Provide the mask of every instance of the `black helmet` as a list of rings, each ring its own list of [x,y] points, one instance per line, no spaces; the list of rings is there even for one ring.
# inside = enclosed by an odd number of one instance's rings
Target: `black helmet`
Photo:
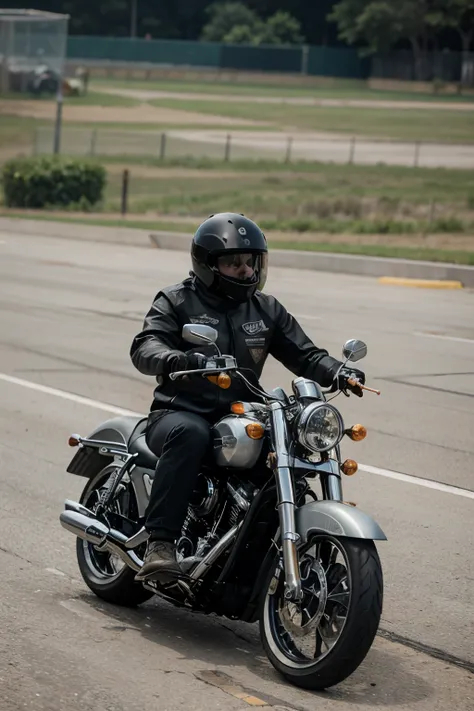
[[[251,298],[257,289],[263,289],[267,274],[267,244],[264,234],[255,222],[241,214],[229,213],[220,213],[211,216],[201,224],[194,236],[191,247],[192,264],[194,273],[199,280],[211,291],[239,302],[245,301]],[[219,271],[218,264],[219,258],[224,256],[229,257],[239,254],[249,254],[253,259],[253,275],[245,279],[239,279],[224,275]]]

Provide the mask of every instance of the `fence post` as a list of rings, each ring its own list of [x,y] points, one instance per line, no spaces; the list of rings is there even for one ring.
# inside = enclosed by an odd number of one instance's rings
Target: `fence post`
[[[56,102],[56,115],[54,132],[53,147],[53,154],[60,154],[61,140],[62,118],[63,106],[62,81],[62,75],[59,78],[58,90]]]
[[[166,133],[162,133],[161,135],[160,154],[160,160],[164,160],[166,151],[166,137],[167,139]]]
[[[307,75],[308,73],[309,51],[309,46],[305,44],[305,45],[302,46],[301,67],[301,74],[303,75]]]
[[[96,145],[97,139],[97,129],[93,129],[91,133],[90,156],[94,156],[95,154]]]
[[[124,169],[122,177],[122,184],[121,207],[121,213],[123,217],[127,213],[128,203],[129,174],[129,169]]]
[[[429,223],[428,227],[431,228],[433,223],[435,210],[435,203],[434,199],[432,199],[430,205]]]
[[[289,137],[288,137],[286,154],[285,159],[286,164],[291,162],[291,157],[292,147],[293,137],[291,136]]]
[[[349,164],[353,164],[355,152],[356,138],[357,137],[353,136],[350,143],[349,162]]]
[[[231,134],[227,134],[227,137],[225,147],[225,152],[224,161],[228,162],[230,159],[231,139]]]
[[[416,141],[415,146],[414,164],[414,168],[419,166],[419,158],[421,145],[421,141]]]
[[[34,155],[38,155],[39,151],[39,131],[40,131],[39,127],[36,127],[34,131],[33,156]]]

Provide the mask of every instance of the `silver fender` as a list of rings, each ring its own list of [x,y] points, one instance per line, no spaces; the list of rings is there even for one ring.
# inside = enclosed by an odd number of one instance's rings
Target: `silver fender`
[[[341,502],[324,500],[325,501],[310,502],[297,509],[295,513],[296,523],[296,529],[301,538],[301,543],[305,543],[312,532],[324,532],[337,537],[346,537],[370,540],[387,540],[386,536],[380,527],[370,516],[350,505]]]

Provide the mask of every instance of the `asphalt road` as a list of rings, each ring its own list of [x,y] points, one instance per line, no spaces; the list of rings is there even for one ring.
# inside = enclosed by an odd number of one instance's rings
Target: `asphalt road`
[[[369,352],[364,364],[369,383],[382,390],[382,395],[337,400],[347,423],[362,422],[370,429],[366,442],[345,444],[345,454],[376,470],[362,471],[345,482],[346,497],[376,518],[390,539],[378,546],[384,568],[386,591],[381,633],[367,659],[353,677],[329,692],[314,695],[292,688],[276,675],[262,653],[256,628],[222,619],[183,613],[157,599],[131,612],[100,603],[85,587],[76,569],[73,537],[58,525],[64,498],[79,496],[84,481],[64,472],[71,455],[66,443],[70,432],[86,433],[108,416],[107,404],[145,413],[151,398],[153,383],[136,372],[127,357],[130,344],[158,288],[186,277],[189,267],[187,254],[24,235],[0,233],[0,684],[0,711],[86,709],[101,711],[233,709],[243,711],[250,703],[236,697],[242,692],[261,699],[270,707],[295,711],[387,708],[429,711],[474,709],[474,582],[473,489],[472,458],[474,451],[474,292],[420,290],[383,286],[371,279],[278,269],[271,270],[268,287],[299,319],[312,338],[337,356],[345,339],[355,336],[367,341]],[[263,384],[288,386],[292,378],[279,364],[269,360]],[[52,389],[91,399],[89,403],[66,399]],[[405,481],[386,470],[409,475]]]

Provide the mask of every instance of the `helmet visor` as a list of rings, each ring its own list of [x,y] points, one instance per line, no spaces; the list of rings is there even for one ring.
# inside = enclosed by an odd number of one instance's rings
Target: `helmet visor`
[[[243,281],[254,278],[259,266],[259,255],[250,253],[244,253],[236,252],[232,254],[225,254],[217,257],[216,264],[218,271],[225,277]]]

